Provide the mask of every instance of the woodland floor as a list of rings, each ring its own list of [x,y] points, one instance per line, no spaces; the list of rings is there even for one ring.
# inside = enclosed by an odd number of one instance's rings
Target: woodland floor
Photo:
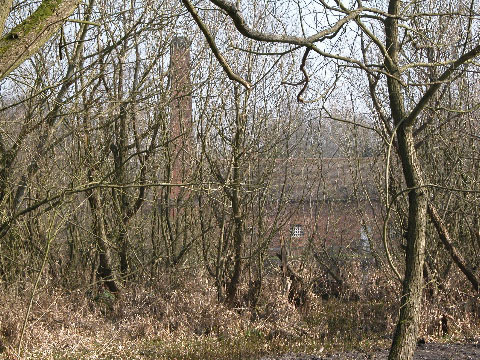
[[[475,360],[480,359],[480,342],[476,342],[460,344],[460,343],[447,344],[433,343],[422,344],[418,345],[414,356],[414,360]],[[316,355],[294,354],[290,354],[277,357],[263,357],[262,360],[328,360],[332,359],[341,360],[368,360],[372,359],[381,360],[386,360],[388,355],[388,350],[379,350],[368,353],[363,353],[354,351],[327,355]]]
[[[349,299],[335,298],[325,299],[313,295],[306,307],[298,310],[280,291],[280,280],[274,277],[268,281],[262,298],[253,313],[248,307],[232,309],[217,301],[215,288],[203,277],[185,276],[179,285],[159,281],[157,287],[133,287],[124,289],[120,300],[106,291],[88,293],[85,289],[71,290],[44,286],[31,297],[32,289],[28,287],[17,292],[7,289],[0,291],[0,360],[125,360],[325,360],[332,359],[341,360],[386,359],[395,323],[396,303],[390,300],[392,291],[379,293],[375,298]],[[451,297],[446,305],[455,302],[455,306],[447,307],[444,303],[426,305],[419,334],[428,343],[418,345],[414,360],[480,360],[480,313],[478,297],[450,292]],[[440,336],[439,316],[445,312],[448,316],[449,333]]]

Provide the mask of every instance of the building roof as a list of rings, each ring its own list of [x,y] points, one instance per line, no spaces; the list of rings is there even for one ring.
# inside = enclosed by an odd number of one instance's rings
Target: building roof
[[[363,200],[369,198],[374,201],[379,200],[379,194],[378,187],[382,164],[381,159],[373,157],[365,157],[361,158],[309,158],[303,159],[299,158],[277,159],[277,163],[272,175],[272,180],[270,185],[274,190],[276,197],[280,197],[283,191],[286,200],[296,202],[321,201],[325,202]]]

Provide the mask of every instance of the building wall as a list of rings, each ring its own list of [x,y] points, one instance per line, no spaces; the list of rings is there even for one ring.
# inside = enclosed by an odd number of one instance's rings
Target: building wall
[[[291,211],[287,226],[271,241],[270,253],[274,254],[280,251],[281,241],[285,242],[291,254],[300,254],[308,249],[314,249],[318,251],[338,248],[349,249],[360,252],[369,250],[368,237],[376,243],[380,240],[379,232],[374,230],[378,228],[375,214],[378,214],[379,204],[373,204],[378,207],[373,210],[370,203],[353,201],[338,201],[334,202],[323,202],[300,204],[292,204],[287,211]]]

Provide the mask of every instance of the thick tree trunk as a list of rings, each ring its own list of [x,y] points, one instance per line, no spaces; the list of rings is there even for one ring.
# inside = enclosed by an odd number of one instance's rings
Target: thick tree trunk
[[[7,34],[0,39],[0,80],[7,76],[10,72],[14,70],[33,54],[37,52],[40,47],[46,43],[63,24],[81,2],[81,0],[43,0],[35,12],[14,28]],[[12,2],[10,1],[0,1],[0,5],[5,7],[0,10],[0,31],[3,31],[3,26]]]
[[[388,51],[388,56],[385,60],[385,65],[391,75],[387,79],[391,113],[397,131],[398,151],[406,184],[409,189],[408,198],[409,207],[408,212],[407,241],[405,277],[403,283],[400,312],[389,355],[389,360],[412,360],[416,345],[421,305],[423,282],[423,273],[427,209],[427,203],[426,188],[423,188],[423,177],[414,144],[413,131],[414,117],[407,116],[404,106],[403,90],[400,82],[401,74],[398,67],[399,44],[398,39],[398,16],[400,5],[400,0],[391,0],[389,4],[389,13],[394,16],[388,18],[385,23],[386,37],[386,47]]]
[[[400,313],[389,355],[389,360],[412,360],[416,345],[421,308],[423,281],[423,270],[425,255],[425,243],[427,199],[425,189],[421,187],[422,183],[421,175],[413,144],[412,129],[400,129],[398,135],[400,156],[402,160],[404,174],[407,181],[407,187],[412,188],[408,195],[409,208],[408,215],[406,266],[400,306]]]

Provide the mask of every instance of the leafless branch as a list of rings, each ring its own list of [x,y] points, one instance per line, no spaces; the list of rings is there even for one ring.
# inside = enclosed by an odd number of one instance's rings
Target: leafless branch
[[[194,20],[197,24],[204,35],[208,43],[210,48],[214,54],[220,64],[230,79],[239,83],[247,89],[251,89],[251,84],[239,76],[240,75],[235,74],[225,59],[221,54],[217,46],[213,37],[205,24],[199,16],[192,3],[188,0],[181,0],[184,4]]]

